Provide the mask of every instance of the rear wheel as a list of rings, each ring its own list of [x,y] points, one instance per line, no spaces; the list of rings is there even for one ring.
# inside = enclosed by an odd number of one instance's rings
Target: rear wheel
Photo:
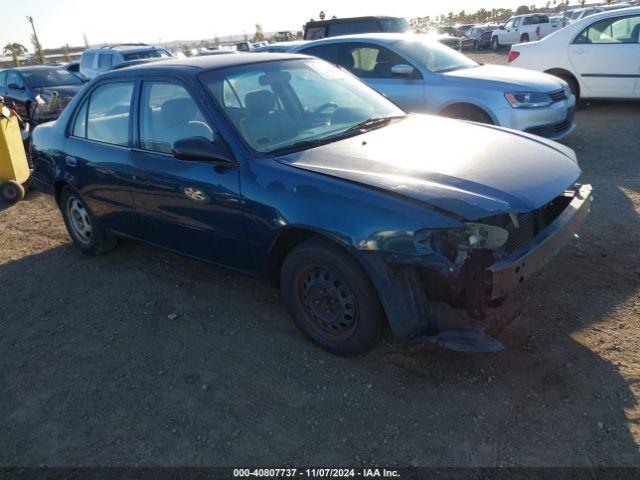
[[[75,245],[82,253],[90,255],[98,255],[114,248],[117,242],[117,238],[112,234],[103,229],[99,224],[94,216],[85,204],[83,199],[74,191],[69,187],[64,187],[61,193],[60,202],[60,208],[68,231]]]
[[[348,252],[327,240],[314,238],[302,243],[289,253],[284,262],[281,272],[281,296],[284,304],[301,331],[315,343],[327,350],[339,355],[350,356],[364,353],[376,344],[384,324],[385,315],[376,290],[359,264]]]
[[[521,35],[520,42],[522,43],[526,43],[530,41],[530,39],[529,34],[525,33],[526,34]]]
[[[3,182],[0,186],[0,198],[8,203],[15,203],[23,199],[25,195],[25,190],[23,186],[19,183],[13,180]]]
[[[480,49],[480,48],[478,40],[474,40],[473,46],[473,50],[475,51],[479,51]]]

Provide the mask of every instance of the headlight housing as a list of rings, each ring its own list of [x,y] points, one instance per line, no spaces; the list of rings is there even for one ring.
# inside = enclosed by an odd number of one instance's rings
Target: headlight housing
[[[550,105],[554,102],[548,94],[540,92],[514,92],[512,93],[506,93],[505,97],[513,108],[542,108]]]

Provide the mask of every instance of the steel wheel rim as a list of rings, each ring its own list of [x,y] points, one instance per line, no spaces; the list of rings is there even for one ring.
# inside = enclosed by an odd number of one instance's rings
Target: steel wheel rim
[[[296,283],[300,302],[309,321],[326,335],[335,340],[342,340],[351,336],[358,323],[358,309],[355,297],[347,282],[337,273],[331,269],[324,266],[315,265],[305,268],[300,272]]]
[[[90,244],[92,237],[92,226],[88,211],[80,201],[75,197],[71,196],[68,201],[67,206],[67,212],[70,224],[74,234],[77,239],[84,244]]]
[[[9,184],[3,187],[4,195],[7,198],[12,199],[17,198],[18,194],[17,190],[13,185]]]

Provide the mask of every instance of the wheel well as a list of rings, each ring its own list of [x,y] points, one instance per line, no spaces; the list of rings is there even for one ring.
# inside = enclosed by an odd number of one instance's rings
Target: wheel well
[[[344,247],[343,243],[337,242],[331,238],[315,231],[301,228],[291,228],[281,232],[270,250],[268,260],[268,267],[269,283],[275,287],[279,287],[280,281],[280,272],[285,259],[289,252],[299,244],[311,238],[322,238],[339,246]]]
[[[54,197],[56,201],[56,202],[59,206],[60,200],[60,198],[62,190],[67,184],[65,181],[59,180],[54,183]]]
[[[471,112],[478,113],[485,116],[489,119],[492,124],[496,124],[495,123],[492,117],[487,111],[480,107],[476,105],[469,103],[454,103],[456,104],[449,105],[440,111],[440,115],[447,116],[455,117],[456,114],[465,113]]]
[[[567,70],[559,68],[553,68],[555,69],[550,69],[543,72],[551,75],[562,78],[568,78],[575,82],[576,88],[578,89],[578,93],[580,93],[580,84],[574,74]]]

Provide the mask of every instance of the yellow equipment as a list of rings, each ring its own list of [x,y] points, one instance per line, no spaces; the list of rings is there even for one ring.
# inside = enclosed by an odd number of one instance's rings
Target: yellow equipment
[[[5,106],[2,101],[2,97],[0,97],[0,198],[10,203],[14,203],[22,199],[25,194],[25,190],[23,186],[28,180],[30,176],[30,171],[25,152],[19,124],[18,117]]]

